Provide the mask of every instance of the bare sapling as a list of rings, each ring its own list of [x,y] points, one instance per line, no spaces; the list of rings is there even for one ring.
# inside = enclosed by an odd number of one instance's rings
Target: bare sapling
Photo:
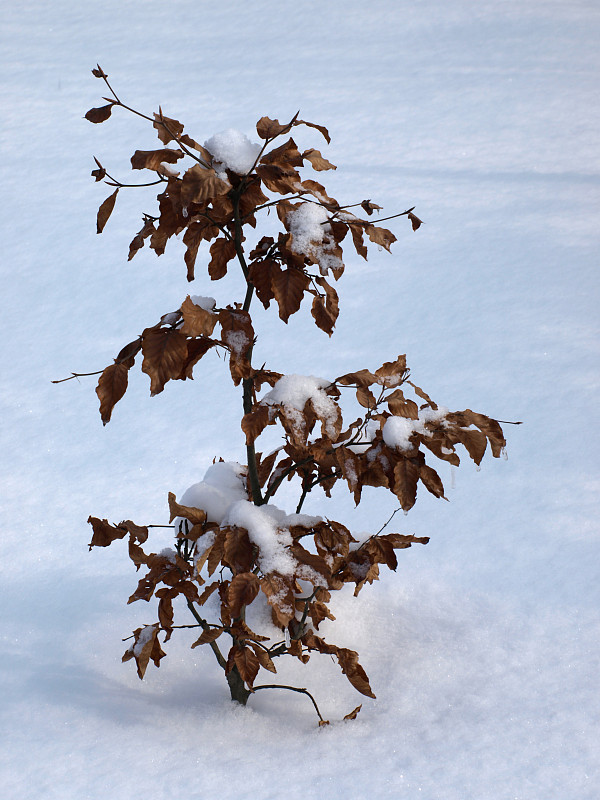
[[[381,565],[395,571],[399,550],[428,543],[428,538],[388,530],[394,515],[372,535],[356,537],[346,525],[328,517],[302,513],[306,497],[317,488],[329,499],[335,484],[346,486],[358,506],[365,486],[391,491],[404,513],[414,506],[419,485],[437,498],[446,499],[441,478],[425,456],[459,466],[459,447],[479,466],[488,447],[497,459],[506,445],[500,422],[470,409],[454,411],[439,405],[411,379],[404,354],[390,353],[391,361],[326,378],[281,373],[253,355],[257,344],[253,320],[257,307],[276,312],[283,324],[308,304],[315,325],[331,338],[340,311],[335,284],[344,276],[343,244],[365,259],[369,242],[389,251],[397,237],[381,223],[405,217],[415,232],[422,224],[412,208],[385,218],[370,199],[342,206],[306,169],[321,173],[337,168],[315,147],[300,152],[291,134],[306,125],[329,144],[327,128],[294,116],[288,123],[262,116],[256,126],[258,144],[233,130],[218,134],[200,144],[184,131],[184,125],[159,111],[149,116],[125,105],[115,92],[99,65],[92,73],[106,85],[105,105],[86,112],[88,121],[102,124],[116,110],[134,113],[154,129],[161,145],[155,150],[136,150],[130,161],[139,181],[120,181],[97,160],[92,176],[112,189],[97,214],[97,233],[103,232],[121,192],[133,187],[154,187],[159,207],[144,217],[129,247],[129,261],[147,244],[159,257],[172,237],[182,237],[187,280],[193,282],[199,253],[211,281],[220,281],[230,270],[239,273],[239,295],[220,308],[212,297],[191,294],[125,346],[100,374],[97,387],[102,423],[108,424],[116,404],[126,394],[129,371],[140,357],[154,397],[172,380],[191,380],[209,351],[220,351],[240,400],[240,445],[246,452],[240,464],[216,459],[203,477],[179,498],[168,493],[169,524],[173,529],[173,546],[149,553],[150,528],[127,520],[116,524],[91,516],[91,549],[127,538],[129,558],[143,575],[128,602],[157,600],[157,621],[136,628],[122,660],[133,660],[142,679],[151,660],[157,668],[165,654],[163,647],[177,628],[198,628],[192,647],[209,647],[228,682],[231,698],[243,705],[258,690],[282,688],[308,695],[322,725],[327,724],[311,691],[262,679],[265,672],[275,675],[277,659],[290,656],[306,664],[315,652],[332,656],[354,688],[365,697],[376,697],[356,651],[327,642],[318,632],[322,621],[335,619],[330,609],[332,594],[351,583],[355,595],[378,579]],[[296,507],[284,511],[274,503],[279,489],[289,481],[297,490]],[[260,235],[259,220],[269,212],[277,214],[278,235]],[[266,453],[262,446],[268,426],[279,426],[278,447]],[[344,419],[342,398],[361,407],[357,419]],[[187,617],[182,624],[174,624],[174,600]],[[356,718],[360,705],[345,718]]]

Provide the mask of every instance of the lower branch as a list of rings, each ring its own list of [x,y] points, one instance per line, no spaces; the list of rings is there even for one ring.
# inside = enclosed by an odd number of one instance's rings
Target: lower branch
[[[265,685],[255,686],[252,688],[256,691],[263,689],[285,689],[296,692],[306,694],[312,702],[321,724],[323,725],[330,724],[322,716],[318,706],[312,694],[307,689],[295,687],[287,685],[271,684],[267,684]]]

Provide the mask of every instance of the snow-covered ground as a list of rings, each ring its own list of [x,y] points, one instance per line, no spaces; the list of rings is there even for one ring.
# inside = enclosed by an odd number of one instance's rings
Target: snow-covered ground
[[[423,798],[435,800],[594,800],[600,795],[598,439],[598,276],[600,6],[592,0],[391,0],[283,3],[105,0],[101,2],[5,3],[0,33],[2,74],[2,455],[2,796],[14,800],[169,798]],[[193,384],[176,382],[152,400],[140,371],[105,429],[99,419],[94,377],[52,386],[50,380],[105,367],[123,345],[192,293],[227,301],[235,283],[211,284],[197,263],[197,280],[189,288],[177,243],[159,259],[145,249],[127,264],[127,247],[153,197],[123,193],[102,237],[95,234],[96,209],[107,193],[90,179],[93,155],[125,177],[132,152],[155,147],[154,133],[139,120],[116,112],[105,125],[91,126],[82,115],[98,102],[101,85],[89,72],[99,62],[126,103],[181,119],[197,141],[233,127],[255,141],[254,124],[262,115],[288,119],[296,112],[329,128],[333,144],[324,148],[316,130],[298,132],[301,147],[318,147],[339,169],[324,181],[334,197],[351,202],[370,198],[390,214],[413,205],[426,223],[416,234],[400,219],[393,255],[373,250],[367,264],[351,256],[339,285],[342,314],[331,342],[302,311],[285,328],[267,315],[257,321],[258,349],[277,371],[331,377],[406,354],[415,381],[451,410],[469,407],[523,426],[506,426],[509,458],[443,472],[451,504],[424,495],[393,530],[432,538],[428,545],[399,553],[399,569],[354,597],[341,592],[332,641],[358,650],[378,700],[360,698],[325,655],[290,668],[285,677],[315,692],[326,717],[336,720],[365,699],[359,719],[318,730],[309,702],[298,694],[260,692],[246,710],[232,706],[210,652],[189,649],[191,635],[173,636],[166,659],[140,683],[131,664],[121,665],[122,637],[156,617],[153,607],[124,604],[137,580],[121,543],[88,554],[88,515],[145,522],[166,521],[166,496],[199,481],[215,455],[243,461],[238,398],[218,358],[205,358]],[[314,493],[305,513],[326,513],[358,530],[377,530],[395,507],[394,499],[372,489],[357,510],[341,495],[326,507]]]

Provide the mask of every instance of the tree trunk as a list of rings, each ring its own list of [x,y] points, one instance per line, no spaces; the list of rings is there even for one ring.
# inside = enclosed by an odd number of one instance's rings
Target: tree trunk
[[[229,686],[232,701],[235,701],[245,706],[251,693],[245,686],[236,665],[234,666],[230,673],[226,676]]]

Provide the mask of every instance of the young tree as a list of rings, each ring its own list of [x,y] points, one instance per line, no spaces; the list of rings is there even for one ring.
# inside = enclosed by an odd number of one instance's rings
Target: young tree
[[[202,145],[185,133],[183,124],[159,112],[150,117],[125,105],[115,93],[99,65],[92,73],[108,87],[107,105],[89,110],[85,117],[95,124],[107,120],[115,108],[127,109],[148,121],[156,131],[162,147],[132,154],[131,168],[152,173],[152,179],[136,185],[159,187],[157,213],[143,215],[143,224],[129,246],[129,260],[146,244],[161,256],[169,239],[182,233],[188,280],[192,282],[201,243],[209,244],[208,276],[216,282],[234,267],[243,278],[241,294],[221,309],[211,297],[188,295],[177,310],[166,314],[123,348],[100,376],[97,388],[102,422],[109,423],[115,405],[126,392],[129,372],[141,352],[141,369],[149,376],[151,396],[161,393],[169,380],[190,380],[199,361],[211,349],[221,350],[228,362],[231,380],[241,393],[240,436],[245,436],[245,464],[218,461],[179,500],[170,492],[168,501],[175,546],[157,553],[144,551],[150,529],[127,520],[116,525],[90,516],[93,533],[89,549],[128,537],[129,558],[144,574],[129,601],[158,599],[158,618],[155,624],[138,628],[122,660],[134,660],[141,679],[151,659],[158,667],[175,627],[174,620],[173,600],[182,598],[201,634],[191,647],[208,645],[225,674],[233,700],[245,704],[252,693],[265,688],[286,688],[309,695],[322,724],[326,724],[314,698],[305,688],[256,683],[260,670],[276,673],[275,659],[289,654],[306,664],[314,652],[333,655],[351,684],[363,695],[375,697],[355,651],[326,642],[317,632],[323,619],[334,619],[329,607],[332,593],[351,583],[356,594],[379,577],[380,564],[396,570],[398,551],[429,539],[384,531],[391,519],[375,534],[357,539],[345,525],[333,519],[302,514],[306,496],[319,486],[328,498],[338,480],[346,484],[357,505],[365,485],[392,491],[405,513],[414,506],[419,482],[437,498],[445,498],[440,475],[426,461],[426,453],[458,467],[458,444],[479,465],[489,444],[493,457],[499,457],[506,443],[499,422],[469,409],[452,412],[436,403],[411,380],[403,354],[377,368],[361,368],[333,379],[283,374],[252,359],[256,340],[252,316],[253,304],[276,309],[283,324],[309,300],[314,323],[331,337],[339,312],[335,283],[344,273],[342,242],[350,242],[360,256],[367,259],[367,240],[388,250],[397,237],[380,223],[405,215],[416,231],[422,223],[411,209],[391,217],[373,218],[381,208],[369,200],[341,206],[319,182],[300,173],[307,166],[320,173],[335,168],[316,148],[300,152],[290,134],[298,125],[313,128],[329,143],[327,128],[295,117],[285,124],[263,116],[257,124],[258,145],[233,130],[215,135]],[[120,191],[130,186],[111,176],[96,158],[95,179],[115,188],[98,211],[97,232],[103,231]],[[298,503],[291,514],[272,502],[283,483],[292,480],[298,487]],[[282,230],[275,236],[254,234],[260,214],[275,209]],[[268,425],[281,427],[281,444],[270,453],[256,447]],[[350,390],[364,411],[349,423],[342,415],[341,396]],[[258,631],[265,603],[279,636],[273,639],[273,626]]]

